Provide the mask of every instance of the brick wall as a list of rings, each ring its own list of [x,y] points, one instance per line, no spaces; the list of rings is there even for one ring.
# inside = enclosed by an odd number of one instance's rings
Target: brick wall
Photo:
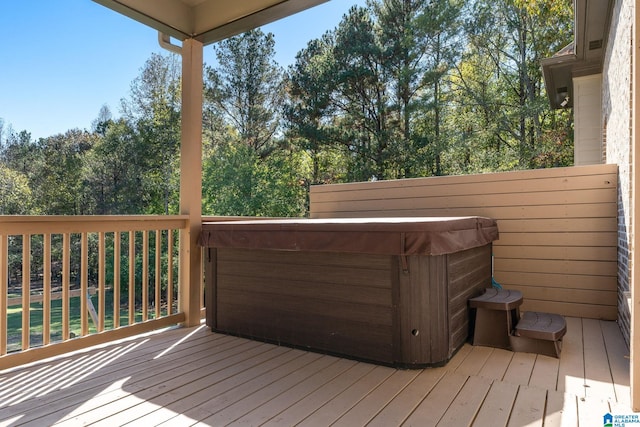
[[[616,0],[614,9],[605,57],[603,75],[603,139],[606,143],[606,162],[617,164],[619,173],[618,188],[618,321],[628,345],[630,334],[630,314],[627,298],[630,287],[630,264],[629,239],[633,230],[630,215],[631,198],[632,146],[631,134],[632,76],[631,46],[634,1],[630,0]]]

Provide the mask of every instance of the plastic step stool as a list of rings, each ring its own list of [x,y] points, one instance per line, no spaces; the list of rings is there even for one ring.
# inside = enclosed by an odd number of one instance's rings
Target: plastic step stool
[[[534,353],[559,358],[561,350],[563,336],[566,334],[566,322],[563,316],[557,314],[537,312],[524,312],[521,319],[517,324],[514,332],[510,339],[511,346],[514,351]]]
[[[473,334],[473,345],[480,345],[507,349],[511,349],[510,337],[516,325],[520,319],[519,307],[523,304],[523,299],[521,291],[501,289],[488,288],[483,295],[469,299],[469,305],[471,309],[475,309],[475,324]]]

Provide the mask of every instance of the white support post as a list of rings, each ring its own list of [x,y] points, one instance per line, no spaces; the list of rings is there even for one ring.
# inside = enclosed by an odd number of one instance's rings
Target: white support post
[[[201,228],[202,218],[201,196],[202,192],[202,127],[203,83],[203,43],[192,39],[186,39],[182,45],[182,108],[180,198],[180,214],[189,216],[189,229],[180,231],[180,265],[179,302],[181,311],[185,313],[185,326],[194,326],[199,324],[201,315],[200,296],[203,276],[202,269],[201,250],[196,242]]]

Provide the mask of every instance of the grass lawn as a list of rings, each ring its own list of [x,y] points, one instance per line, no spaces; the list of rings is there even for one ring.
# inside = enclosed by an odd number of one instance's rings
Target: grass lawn
[[[22,337],[22,306],[13,306],[8,308],[7,324],[8,330],[8,351],[20,350]],[[42,345],[43,308],[41,302],[30,304],[30,346]],[[50,338],[51,342],[62,340],[62,300],[52,300],[51,304],[50,327]],[[71,297],[69,307],[69,322],[70,332],[77,336],[81,336],[81,297]],[[113,329],[113,300],[112,295],[107,294],[105,301],[105,330]],[[128,309],[120,308],[120,326],[126,326],[128,322]],[[89,315],[88,321],[89,333],[96,333],[97,329]],[[98,310],[98,296],[94,294],[91,298],[94,307]],[[136,311],[135,322],[142,321],[142,312]],[[148,316],[151,320],[156,313],[150,310]]]

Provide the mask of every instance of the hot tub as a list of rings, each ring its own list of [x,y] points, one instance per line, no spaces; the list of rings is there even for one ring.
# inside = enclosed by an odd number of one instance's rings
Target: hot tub
[[[445,217],[431,218],[284,219],[203,223],[200,243],[205,249],[206,319],[213,331],[237,335],[394,366],[419,367],[444,364],[467,339],[469,328],[467,300],[491,285],[491,244],[498,236],[496,221],[483,217]]]

